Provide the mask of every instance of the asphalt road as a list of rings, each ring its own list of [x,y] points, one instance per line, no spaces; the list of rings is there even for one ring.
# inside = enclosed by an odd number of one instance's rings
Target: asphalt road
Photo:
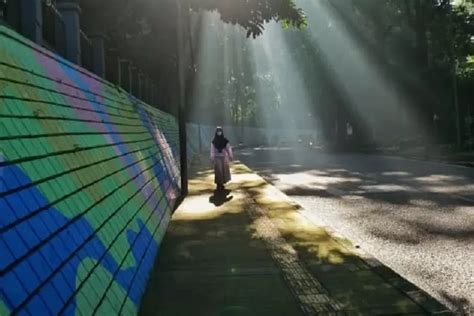
[[[437,163],[409,160],[399,158],[357,154],[331,154],[309,149],[258,148],[238,151],[238,158],[294,199],[306,209],[314,213],[329,226],[378,259],[398,273],[461,314],[474,315],[474,169]]]

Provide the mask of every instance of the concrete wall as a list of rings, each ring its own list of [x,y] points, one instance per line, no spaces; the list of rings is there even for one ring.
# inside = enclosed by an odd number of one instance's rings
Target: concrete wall
[[[177,119],[148,106],[113,85],[45,50],[4,27],[0,27],[0,316],[15,313],[35,315],[55,315],[62,312],[67,315],[90,315],[95,311],[102,315],[136,314],[150,271],[169,220],[171,211],[179,194],[179,152]]]

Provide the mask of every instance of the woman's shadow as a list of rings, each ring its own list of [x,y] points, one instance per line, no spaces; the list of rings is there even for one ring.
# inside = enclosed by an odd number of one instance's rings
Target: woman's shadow
[[[214,204],[216,206],[220,206],[228,202],[233,199],[233,196],[229,196],[229,195],[231,192],[230,190],[226,189],[222,190],[214,190],[213,194],[209,199],[210,203]]]

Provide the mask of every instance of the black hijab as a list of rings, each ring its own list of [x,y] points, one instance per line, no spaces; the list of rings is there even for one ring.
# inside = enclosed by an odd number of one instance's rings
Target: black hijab
[[[229,142],[227,138],[224,137],[224,135],[223,131],[221,127],[217,127],[216,129],[214,138],[212,142],[215,148],[220,152],[225,148]],[[216,134],[220,131],[221,132],[223,133],[220,136]]]

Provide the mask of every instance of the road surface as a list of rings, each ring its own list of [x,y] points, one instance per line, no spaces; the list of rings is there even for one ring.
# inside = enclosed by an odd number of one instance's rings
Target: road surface
[[[461,167],[438,163],[408,160],[400,158],[358,154],[330,154],[312,149],[296,148],[262,148],[239,150],[238,158],[294,199],[307,210],[313,212],[330,227],[430,294],[461,314],[474,314],[474,168]]]

